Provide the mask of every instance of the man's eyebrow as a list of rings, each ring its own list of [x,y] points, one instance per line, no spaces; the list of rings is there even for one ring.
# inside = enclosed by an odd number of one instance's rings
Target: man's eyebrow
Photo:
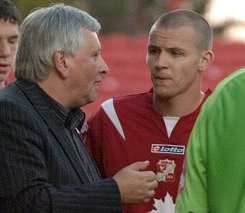
[[[147,47],[150,48],[158,48],[158,46],[153,44],[148,44]]]

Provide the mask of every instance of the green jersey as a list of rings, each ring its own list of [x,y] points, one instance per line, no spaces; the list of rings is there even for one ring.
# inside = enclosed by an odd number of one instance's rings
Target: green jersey
[[[180,186],[180,191],[177,200],[176,213],[245,213],[245,67],[229,76],[218,85],[216,90],[209,98],[203,106],[191,135],[187,149],[186,162],[186,171],[183,169],[184,184]]]

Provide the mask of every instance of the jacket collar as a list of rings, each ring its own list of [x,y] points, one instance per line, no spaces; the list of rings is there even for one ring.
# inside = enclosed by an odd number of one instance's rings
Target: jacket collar
[[[48,128],[64,151],[71,163],[74,167],[81,181],[85,183],[89,182],[88,178],[83,172],[82,162],[81,161],[74,152],[73,146],[70,142],[70,139],[67,134],[64,130],[64,126],[68,124],[70,128],[79,127],[82,125],[85,117],[83,112],[79,109],[74,109],[70,111],[62,106],[53,99],[46,93],[35,83],[23,80],[17,80],[16,83],[20,88],[26,95],[27,99],[31,102],[36,111],[44,121]]]

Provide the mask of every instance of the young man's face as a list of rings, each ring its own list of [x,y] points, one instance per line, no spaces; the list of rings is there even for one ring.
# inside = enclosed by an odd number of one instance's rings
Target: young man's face
[[[159,100],[166,99],[176,100],[177,97],[182,97],[188,94],[190,95],[197,90],[195,88],[200,88],[202,71],[200,68],[205,55],[207,51],[203,51],[199,44],[198,35],[192,27],[186,26],[176,28],[157,28],[151,31],[149,36],[147,58],[147,64],[149,68],[153,85],[154,93]]]
[[[7,80],[8,77],[11,71],[15,62],[15,60],[17,49],[19,34],[19,28],[18,24],[12,23],[8,21],[4,21],[3,19],[0,19],[0,69],[0,84]]]

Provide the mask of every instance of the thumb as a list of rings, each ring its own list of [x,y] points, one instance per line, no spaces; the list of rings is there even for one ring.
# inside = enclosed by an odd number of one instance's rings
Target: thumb
[[[130,168],[137,171],[145,170],[149,165],[150,162],[147,160],[145,161],[139,161],[134,163],[130,165],[129,164],[129,168]]]

